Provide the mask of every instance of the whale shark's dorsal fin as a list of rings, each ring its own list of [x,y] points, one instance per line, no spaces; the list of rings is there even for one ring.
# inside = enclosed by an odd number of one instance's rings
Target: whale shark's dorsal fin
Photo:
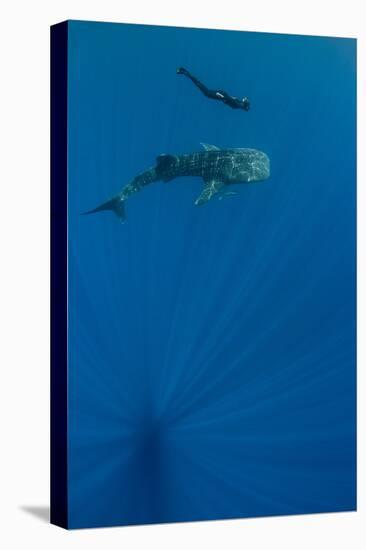
[[[157,166],[160,168],[164,167],[175,161],[176,156],[169,154],[161,154],[156,158]]]
[[[220,150],[220,148],[214,145],[209,144],[201,142],[202,147],[207,151],[216,151]]]
[[[173,177],[168,172],[171,165],[175,163],[176,159],[175,155],[165,154],[160,154],[156,159],[156,173],[159,178],[166,182],[170,181]]]

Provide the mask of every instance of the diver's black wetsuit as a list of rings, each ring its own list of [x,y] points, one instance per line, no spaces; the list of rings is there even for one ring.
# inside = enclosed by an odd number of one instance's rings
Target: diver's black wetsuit
[[[206,97],[213,99],[219,100],[234,109],[243,109],[246,111],[248,111],[250,107],[249,99],[245,97],[241,99],[229,95],[226,91],[222,90],[211,90],[206,87],[202,82],[190,73],[187,69],[181,67],[177,69],[177,74],[182,74],[188,77],[202,92]]]

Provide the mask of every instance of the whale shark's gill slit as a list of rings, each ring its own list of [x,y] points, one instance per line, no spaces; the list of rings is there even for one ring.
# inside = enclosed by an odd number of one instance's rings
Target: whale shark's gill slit
[[[124,200],[117,196],[104,203],[96,208],[89,211],[83,213],[83,215],[87,215],[99,212],[106,210],[107,211],[113,211],[116,215],[121,221],[122,223],[126,220],[126,216]]]

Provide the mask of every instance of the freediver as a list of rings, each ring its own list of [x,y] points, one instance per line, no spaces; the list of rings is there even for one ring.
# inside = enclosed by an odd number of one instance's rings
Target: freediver
[[[242,109],[248,111],[250,107],[250,103],[247,97],[239,98],[232,96],[223,90],[212,90],[208,88],[198,79],[194,76],[186,69],[180,66],[177,70],[177,74],[182,74],[188,77],[201,91],[205,96],[209,98],[214,99],[221,101],[225,104],[234,109]]]

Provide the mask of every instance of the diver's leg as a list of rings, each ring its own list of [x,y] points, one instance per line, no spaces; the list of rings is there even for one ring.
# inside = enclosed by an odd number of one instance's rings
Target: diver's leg
[[[189,78],[201,91],[205,96],[210,98],[217,99],[216,92],[207,88],[200,80],[193,75],[187,70],[182,67],[177,69],[177,73],[179,74],[183,74]]]

